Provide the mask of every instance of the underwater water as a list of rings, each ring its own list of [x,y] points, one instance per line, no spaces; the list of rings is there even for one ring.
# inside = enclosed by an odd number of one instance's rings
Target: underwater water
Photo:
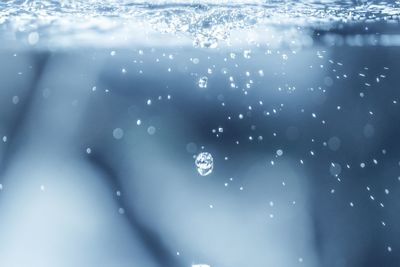
[[[263,1],[255,0],[213,1],[155,0],[151,1],[15,0],[0,3],[0,266],[84,266],[203,267],[304,266],[345,267],[400,266],[400,1]]]

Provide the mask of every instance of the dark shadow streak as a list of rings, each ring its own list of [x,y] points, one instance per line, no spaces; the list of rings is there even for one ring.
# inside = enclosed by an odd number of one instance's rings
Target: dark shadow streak
[[[29,87],[27,91],[26,100],[24,105],[21,105],[21,108],[17,112],[16,118],[11,127],[10,132],[9,130],[10,141],[5,144],[4,151],[4,156],[0,163],[0,179],[7,170],[9,166],[9,162],[11,162],[14,155],[17,150],[17,145],[19,141],[19,136],[20,131],[25,124],[24,122],[33,104],[36,93],[38,90],[37,86],[41,79],[43,73],[47,65],[50,55],[49,53],[35,53],[32,55],[33,59],[33,67],[34,73]]]
[[[183,267],[183,264],[175,258],[171,252],[162,241],[158,234],[144,224],[139,219],[140,215],[131,210],[125,210],[124,216],[128,221],[147,249],[152,257],[156,260],[159,266],[176,267]],[[89,158],[90,163],[106,175],[109,178],[105,181],[115,190],[122,188],[117,178],[118,176],[115,170],[104,161],[99,155],[91,154]],[[121,195],[117,200],[123,207],[127,207],[125,199]]]

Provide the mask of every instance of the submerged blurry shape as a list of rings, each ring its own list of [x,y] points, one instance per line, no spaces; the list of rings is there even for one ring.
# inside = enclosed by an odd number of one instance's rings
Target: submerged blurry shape
[[[198,154],[195,160],[195,164],[197,168],[198,173],[202,176],[206,176],[212,173],[213,169],[213,158],[211,154],[207,152],[202,152]]]

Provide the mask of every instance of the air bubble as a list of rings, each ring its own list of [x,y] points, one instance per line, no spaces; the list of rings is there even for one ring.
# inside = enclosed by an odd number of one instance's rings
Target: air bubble
[[[207,152],[203,152],[199,154],[198,154],[195,160],[195,164],[197,168],[198,173],[202,176],[205,176],[211,174],[213,170],[213,158],[211,154]]]
[[[198,86],[201,88],[207,88],[207,86],[208,78],[205,76],[204,76],[200,78],[198,82]]]
[[[115,128],[113,131],[113,137],[118,140],[122,138],[124,134],[123,130],[120,128]]]

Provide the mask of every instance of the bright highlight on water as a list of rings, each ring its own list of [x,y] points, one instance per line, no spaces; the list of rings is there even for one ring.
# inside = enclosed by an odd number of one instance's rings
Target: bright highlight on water
[[[97,46],[138,43],[158,45],[174,45],[188,43],[196,47],[213,49],[225,45],[241,45],[245,42],[267,42],[272,45],[285,44],[299,46],[310,46],[314,42],[309,36],[315,28],[321,34],[313,37],[319,41],[326,42],[347,42],[352,45],[364,44],[371,45],[377,44],[381,45],[400,44],[400,38],[391,29],[395,29],[400,15],[400,3],[396,1],[361,1],[357,6],[350,0],[338,1],[333,0],[317,1],[262,1],[258,0],[218,1],[155,1],[134,1],[130,0],[118,1],[113,0],[105,1],[98,0],[52,1],[48,0],[36,1],[9,0],[0,2],[0,37],[11,41],[10,45],[21,45],[18,41],[31,46],[78,46],[91,44]],[[370,27],[367,31],[361,27],[365,24],[374,27],[374,23],[388,23],[388,30],[374,37]],[[347,32],[349,27],[365,32],[357,38],[343,38],[336,33]],[[154,33],[165,33],[175,35],[176,39],[166,35],[162,36]],[[243,55],[247,58],[251,56],[249,50],[245,50]],[[301,37],[295,43],[291,42],[294,35]],[[334,33],[329,33],[329,29],[337,29]]]

